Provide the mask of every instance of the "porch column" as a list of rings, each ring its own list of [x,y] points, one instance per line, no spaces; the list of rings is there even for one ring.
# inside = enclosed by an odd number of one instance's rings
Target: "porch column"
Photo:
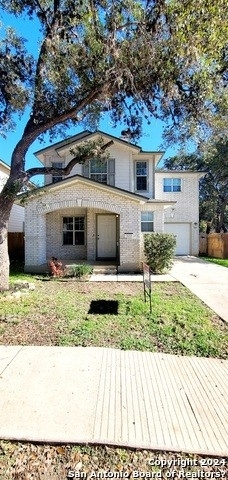
[[[37,213],[36,205],[31,204],[26,207],[25,212],[25,272],[35,272],[39,271],[39,266],[46,263],[46,215]]]
[[[96,217],[95,210],[91,208],[88,208],[87,211],[87,260],[90,261],[95,261],[96,259]]]
[[[140,241],[141,219],[140,207],[137,205],[132,205],[128,206],[125,206],[120,215],[120,264],[118,268],[119,272],[126,272],[139,271],[141,267],[140,252]]]
[[[164,233],[164,207],[156,208],[154,211],[154,232],[159,233]]]

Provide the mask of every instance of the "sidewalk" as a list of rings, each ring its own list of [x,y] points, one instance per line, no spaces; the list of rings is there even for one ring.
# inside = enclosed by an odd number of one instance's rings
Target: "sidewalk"
[[[227,444],[228,432],[227,397],[228,391],[227,362],[223,360],[192,357],[184,357],[159,353],[141,352],[89,347],[42,347],[0,346],[0,438],[4,439],[54,443],[91,443],[133,447],[144,449],[163,450],[225,456],[228,452]]]

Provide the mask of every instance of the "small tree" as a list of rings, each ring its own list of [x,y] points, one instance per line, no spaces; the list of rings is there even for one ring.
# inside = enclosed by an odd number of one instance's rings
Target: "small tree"
[[[153,273],[162,273],[166,270],[170,269],[172,265],[172,261],[176,244],[176,240],[175,236],[171,234],[161,233],[153,233],[151,234],[146,234],[144,238],[144,250],[148,265],[149,265]]]

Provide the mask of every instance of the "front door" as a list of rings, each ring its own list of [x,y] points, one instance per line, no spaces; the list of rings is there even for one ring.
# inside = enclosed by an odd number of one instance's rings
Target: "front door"
[[[116,259],[117,255],[117,231],[116,227],[117,221],[116,215],[110,214],[98,214],[97,217],[97,259]]]

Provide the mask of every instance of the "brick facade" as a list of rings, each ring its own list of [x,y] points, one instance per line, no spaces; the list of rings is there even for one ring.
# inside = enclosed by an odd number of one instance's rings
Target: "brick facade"
[[[176,202],[172,207],[165,209],[164,214],[164,222],[176,224],[185,223],[189,224],[190,230],[190,251],[191,255],[198,255],[199,251],[199,181],[197,177],[197,173],[181,172],[171,171],[173,172],[156,172],[156,198],[166,200],[164,199],[172,200]],[[163,178],[181,178],[181,192],[163,192]]]
[[[120,227],[119,242],[119,257],[120,271],[140,270],[140,201],[129,199],[123,196],[105,192],[104,189],[96,188],[79,182],[74,186],[59,189],[58,193],[54,192],[45,193],[41,196],[32,198],[26,208],[26,228],[25,232],[26,244],[25,250],[26,260],[26,271],[35,271],[36,267],[47,262],[51,256],[55,256],[64,260],[80,260],[84,259],[94,261],[96,260],[96,215],[99,213],[113,213],[118,215]],[[83,246],[69,246],[63,245],[62,220],[62,216],[74,216],[76,215],[85,216],[86,220],[86,244]]]
[[[93,133],[83,132],[78,135],[36,152],[36,156],[44,165],[49,166],[54,162],[61,162],[64,167],[72,158],[71,148],[87,140],[97,140],[101,133],[105,142],[112,140],[112,144],[109,148],[109,154],[112,159],[112,184],[107,180],[108,185],[100,184],[89,179],[89,168],[87,174],[81,164],[76,164],[68,176],[61,182],[52,185],[52,176],[46,176],[46,186],[38,191],[38,195],[31,195],[26,207],[25,226],[25,271],[37,271],[41,265],[45,265],[47,261],[52,255],[65,261],[85,260],[92,262],[96,261],[98,249],[98,237],[97,222],[101,220],[100,214],[112,214],[116,219],[117,233],[116,238],[117,262],[119,266],[119,271],[138,271],[144,258],[144,235],[141,231],[141,211],[153,212],[154,222],[154,232],[170,231],[176,235],[179,242],[183,248],[183,254],[198,255],[199,245],[199,182],[200,174],[194,172],[155,170],[163,152],[145,152],[138,146],[101,132]],[[85,245],[63,245],[63,216],[73,217],[78,216],[85,216]],[[163,185],[163,178],[181,178],[181,191],[175,192],[164,192]],[[137,162],[142,162],[142,168],[137,171]],[[140,176],[146,177],[146,182],[140,183]],[[113,238],[113,230],[109,230]]]

